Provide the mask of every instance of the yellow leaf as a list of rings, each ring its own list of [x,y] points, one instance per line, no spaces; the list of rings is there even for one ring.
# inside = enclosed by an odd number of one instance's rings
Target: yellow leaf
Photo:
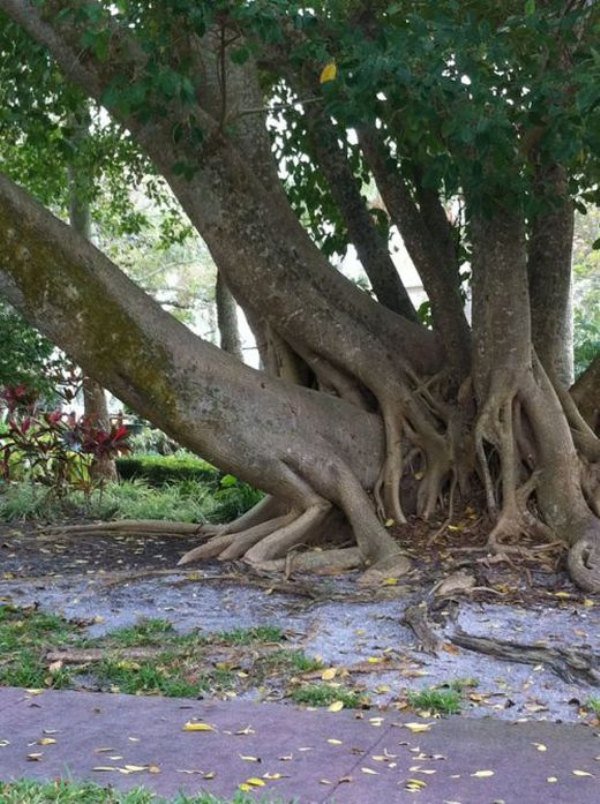
[[[417,791],[425,788],[427,785],[423,780],[415,779],[408,779],[406,783],[405,788],[410,790]]]
[[[239,754],[239,756],[242,760],[247,761],[254,762],[258,762],[261,760],[257,757],[248,755],[243,755]]]
[[[547,750],[547,748],[545,744],[539,743],[534,742],[533,744],[539,752],[546,752]]]
[[[35,688],[29,688],[25,691],[31,695],[39,695],[43,693],[44,691],[43,689]]]
[[[368,657],[366,662],[373,664],[381,663],[383,661],[381,657]]]
[[[328,743],[332,745],[339,745],[343,744],[341,740],[333,738],[331,738],[327,740]]]
[[[124,766],[127,771],[132,772],[140,772],[146,770],[147,770],[147,766],[142,766],[130,764],[127,764]]]
[[[204,779],[210,780],[216,777],[216,772],[213,771],[209,771],[202,774]]]
[[[410,722],[403,725],[412,732],[416,733],[429,731],[431,728],[431,724],[426,723]]]
[[[256,787],[264,787],[266,784],[263,780],[257,777],[252,777],[246,780],[246,784]]]
[[[214,728],[210,725],[206,723],[188,721],[183,727],[183,731],[214,731]]]
[[[333,61],[327,64],[323,69],[320,75],[320,79],[319,80],[320,84],[326,83],[335,80],[337,76],[337,64]]]
[[[322,680],[328,681],[334,679],[337,673],[337,668],[331,667],[324,670],[321,675]]]
[[[399,582],[397,578],[389,577],[390,578],[385,578],[382,582],[381,586],[391,586],[398,585]]]
[[[38,740],[37,744],[44,746],[55,744],[57,742],[55,738],[45,737]]]
[[[577,776],[582,777],[592,777],[595,776],[591,773],[586,771],[580,770],[573,770],[572,773]]]
[[[554,592],[554,596],[558,598],[565,599],[569,599],[573,596],[570,593],[562,591],[560,591],[555,593]]]
[[[395,525],[395,520],[391,518],[390,518],[385,521],[384,526],[387,528],[389,528]]]
[[[328,707],[328,712],[333,712],[335,713],[340,711],[344,708],[344,704],[343,701],[338,700],[334,702]]]
[[[584,607],[588,607],[590,608],[594,606],[595,605],[593,600],[586,598],[585,598],[583,602]]]
[[[471,774],[470,773],[471,777],[480,778],[487,778],[492,776],[496,773],[492,770],[481,770],[475,772]]]
[[[252,789],[251,785],[250,785],[246,783],[242,783],[238,785],[239,789],[244,792],[250,792]]]

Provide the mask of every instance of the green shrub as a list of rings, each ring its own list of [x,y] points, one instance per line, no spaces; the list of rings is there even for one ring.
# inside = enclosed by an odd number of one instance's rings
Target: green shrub
[[[116,462],[118,473],[123,480],[142,479],[152,486],[159,487],[171,483],[189,480],[211,484],[216,488],[219,482],[220,475],[219,471],[208,463],[198,458],[179,454],[167,456],[155,455],[141,455],[122,457],[118,458]]]

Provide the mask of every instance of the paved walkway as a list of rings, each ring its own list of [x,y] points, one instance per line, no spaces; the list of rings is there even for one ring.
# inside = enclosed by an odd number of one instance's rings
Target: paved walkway
[[[417,801],[421,804],[539,804],[597,804],[600,800],[600,729],[587,726],[538,722],[516,723],[460,717],[429,721],[404,713],[306,711],[288,706],[242,702],[214,702],[49,690],[36,695],[16,688],[0,688],[0,781],[26,777],[45,781],[61,777],[92,781],[125,790],[142,784],[164,796],[205,791],[229,798],[245,783],[264,801],[333,802],[340,804]],[[204,724],[195,730],[184,730],[187,723]]]

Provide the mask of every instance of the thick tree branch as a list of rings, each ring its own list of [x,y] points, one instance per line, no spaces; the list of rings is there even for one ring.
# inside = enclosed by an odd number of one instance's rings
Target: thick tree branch
[[[325,119],[321,110],[310,106],[305,108],[305,119],[310,133],[313,153],[328,182],[331,194],[346,224],[350,237],[379,302],[410,320],[418,321],[416,312],[390,255],[387,241],[378,230],[361,194],[359,185],[338,142],[338,135],[331,121]]]
[[[452,276],[446,264],[446,254],[438,251],[403,179],[391,165],[391,161],[380,132],[373,127],[363,126],[358,127],[359,142],[367,163],[372,171],[383,200],[393,221],[397,225],[408,252],[423,282],[424,287],[430,300],[435,327],[443,337],[451,364],[460,377],[468,375],[470,362],[470,331],[465,317],[456,274]]]

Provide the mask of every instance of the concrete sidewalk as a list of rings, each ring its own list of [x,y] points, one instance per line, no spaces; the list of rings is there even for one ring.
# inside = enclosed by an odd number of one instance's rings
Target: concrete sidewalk
[[[349,803],[418,801],[423,804],[539,804],[597,804],[600,800],[600,729],[587,726],[536,722],[518,723],[461,717],[433,720],[402,713],[308,711],[289,706],[232,701],[220,702],[61,691],[33,694],[22,689],[0,687],[0,781],[23,778],[91,780],[123,790],[142,785],[165,797],[206,791],[229,798],[245,783],[263,800]],[[206,724],[198,730],[185,730],[186,723]],[[265,786],[255,786],[249,779],[260,780]]]

